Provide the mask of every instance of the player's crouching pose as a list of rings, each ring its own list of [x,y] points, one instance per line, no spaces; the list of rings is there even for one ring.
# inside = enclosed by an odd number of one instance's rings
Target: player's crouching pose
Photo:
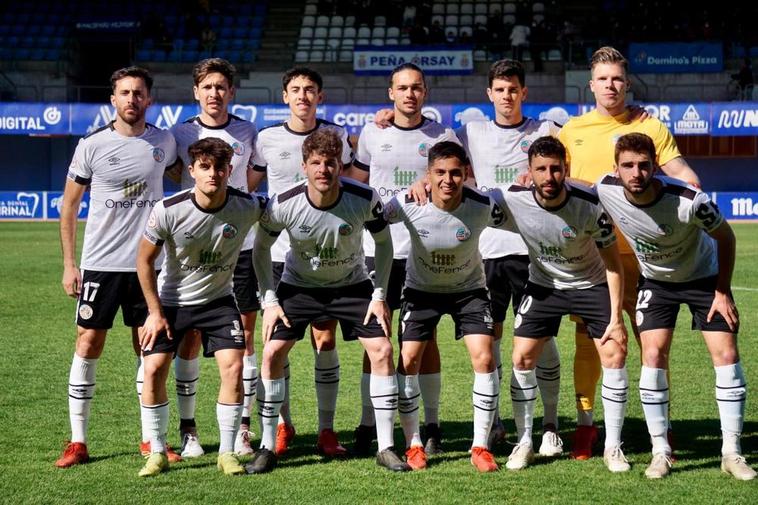
[[[398,366],[399,404],[400,420],[405,435],[407,463],[416,471],[427,467],[427,459],[419,431],[419,371],[425,347],[434,338],[437,324],[444,314],[450,314],[455,322],[455,339],[463,339],[470,355],[475,374],[473,387],[474,427],[471,462],[481,472],[496,471],[498,467],[487,447],[488,437],[494,418],[499,395],[499,382],[492,350],[494,333],[490,304],[481,257],[478,250],[479,237],[486,226],[501,227],[505,220],[504,213],[491,197],[463,185],[469,165],[465,151],[457,142],[444,141],[434,145],[429,151],[427,175],[431,186],[430,202],[420,207],[406,191],[395,197],[387,204],[385,215],[390,223],[402,222],[410,232],[410,245],[401,313],[401,355]]]
[[[278,461],[274,449],[279,411],[284,395],[284,368],[289,350],[301,339],[308,324],[315,321],[338,320],[345,340],[359,339],[370,357],[372,371],[370,391],[375,410],[378,446],[377,463],[393,471],[405,471],[410,469],[394,452],[392,445],[394,417],[397,410],[398,387],[393,364],[389,312],[384,298],[392,259],[392,244],[381,201],[376,191],[365,185],[340,178],[342,142],[338,134],[326,127],[309,134],[302,147],[305,181],[272,198],[262,220],[255,244],[254,263],[262,291],[264,349],[258,400],[262,426],[261,446],[246,469],[251,473],[263,473],[273,469]],[[286,229],[291,243],[278,289],[274,290],[270,249],[279,234]],[[373,234],[376,245],[376,287],[372,286],[365,267],[362,249],[362,231],[364,227]]]
[[[741,455],[740,439],[743,423],[746,394],[746,380],[740,361],[736,337],[739,326],[739,316],[731,294],[731,280],[735,259],[735,238],[729,225],[707,195],[678,180],[655,174],[658,168],[654,143],[646,134],[630,133],[619,138],[615,148],[616,176],[607,175],[598,182],[598,193],[603,204],[633,248],[643,275],[638,286],[636,322],[640,332],[642,348],[642,367],[639,386],[643,410],[651,438],[653,459],[645,474],[648,478],[663,478],[671,471],[671,447],[667,440],[669,389],[666,373],[670,348],[680,304],[686,303],[693,315],[692,328],[701,330],[713,363],[716,377],[716,395],[723,439],[721,469],[741,480],[753,480],[757,475]]]
[[[194,188],[180,192],[156,205],[147,225],[137,258],[137,269],[140,282],[148,307],[149,315],[140,334],[145,367],[141,414],[143,429],[150,436],[152,453],[138,475],[154,476],[168,469],[165,442],[169,418],[166,378],[173,356],[186,330],[194,328],[201,331],[205,357],[215,356],[219,369],[221,380],[217,404],[217,417],[220,433],[218,468],[227,475],[245,473],[233,451],[242,412],[242,370],[245,345],[241,319],[232,291],[232,278],[236,262],[245,237],[251,226],[258,221],[265,207],[266,198],[256,198],[227,186],[234,150],[219,138],[206,138],[193,143],[188,150],[190,161],[189,172],[195,181]],[[166,257],[158,288],[153,262],[165,245]]]
[[[554,137],[540,137],[530,147],[528,153],[529,172],[533,183],[531,188],[513,185],[502,195],[507,209],[528,247],[530,257],[529,278],[514,324],[513,361],[511,392],[513,411],[519,439],[506,464],[509,469],[518,470],[527,466],[534,457],[532,446],[532,420],[538,383],[535,373],[536,361],[546,341],[557,334],[562,316],[572,313],[582,318],[599,353],[603,370],[602,394],[606,433],[604,461],[610,472],[623,472],[631,469],[621,450],[621,434],[627,401],[628,379],[625,365],[627,336],[622,317],[623,276],[612,223],[600,205],[596,192],[590,187],[579,183],[566,183],[566,150]]]

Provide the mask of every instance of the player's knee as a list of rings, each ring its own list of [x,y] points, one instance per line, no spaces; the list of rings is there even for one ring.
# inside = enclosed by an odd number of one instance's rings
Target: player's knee
[[[388,339],[381,339],[381,342],[376,342],[376,344],[372,346],[369,357],[372,363],[391,363],[392,359],[392,345]]]
[[[663,349],[655,347],[647,347],[642,351],[643,363],[646,367],[657,368],[668,368],[668,353]]]
[[[485,348],[471,353],[471,359],[474,370],[479,373],[488,373],[494,371],[496,366],[493,354],[490,349]]]
[[[616,346],[606,351],[605,351],[601,357],[602,365],[607,368],[621,368],[625,365],[626,354],[620,346]]]
[[[739,359],[737,348],[732,346],[719,349],[712,353],[712,359],[715,366],[721,366],[730,365],[736,363]]]
[[[271,366],[277,368],[284,365],[286,361],[288,352],[286,348],[282,346],[270,345],[273,342],[269,342],[269,345],[264,346],[263,353],[263,360]]]
[[[222,383],[229,385],[239,383],[241,384],[243,365],[241,360],[235,360],[224,364],[223,366],[219,368],[220,376]]]
[[[528,355],[519,353],[513,353],[512,359],[513,367],[517,370],[530,370],[536,368],[536,360],[532,357]]]
[[[87,329],[79,327],[75,348],[76,354],[81,357],[86,358],[98,358],[102,353],[105,341],[105,336],[104,332],[92,329]]]

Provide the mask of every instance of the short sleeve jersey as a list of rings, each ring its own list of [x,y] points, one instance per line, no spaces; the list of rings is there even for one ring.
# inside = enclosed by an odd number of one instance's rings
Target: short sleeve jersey
[[[410,232],[410,244],[405,283],[407,287],[427,292],[438,293],[462,292],[485,287],[485,277],[478,244],[482,231],[489,226],[501,228],[507,219],[501,207],[488,195],[464,186],[461,204],[453,211],[442,210],[431,202],[420,206],[405,192],[395,196],[385,207],[385,216],[389,223],[402,223]]]
[[[525,117],[520,123],[513,125],[501,125],[493,121],[472,121],[455,130],[457,135],[466,150],[471,162],[474,175],[479,189],[486,192],[495,187],[516,182],[516,177],[528,171],[528,150],[533,141],[543,136],[557,136],[561,126],[551,121],[543,121]],[[479,241],[480,251],[484,259],[492,259],[512,255],[527,255],[526,245],[518,234],[500,229],[488,228],[483,231]]]
[[[561,206],[551,209],[543,208],[536,200],[533,187],[527,188],[517,185],[510,186],[504,193],[505,204],[529,250],[530,261],[529,270],[529,281],[539,285],[560,290],[585,289],[606,282],[605,266],[597,249],[611,246],[616,239],[611,221],[601,205],[594,188],[580,183],[566,182],[567,197]]]
[[[626,197],[619,178],[608,174],[598,182],[597,189],[601,202],[634,251],[641,268],[642,275],[650,279],[669,282],[685,282],[715,275],[718,271],[717,248],[714,240],[707,234],[720,226],[724,219],[717,206],[702,192],[691,187],[679,180],[663,176],[654,176],[661,184],[660,196],[653,203],[643,206],[634,205]]]
[[[318,128],[332,128],[339,133],[342,140],[342,159],[343,165],[348,166],[353,162],[354,153],[345,129],[333,123],[318,118],[316,127],[312,130],[305,132],[297,132],[289,128],[286,122],[260,129],[254,162],[254,169],[261,172],[265,172],[268,184],[268,195],[272,197],[283,192],[288,189],[294,184],[305,180],[302,165],[302,146],[307,136]],[[272,258],[273,262],[283,262],[289,247],[288,234],[282,234],[271,249]]]
[[[176,143],[171,133],[148,124],[142,135],[133,137],[122,136],[111,123],[80,140],[75,151],[67,176],[71,180],[90,187],[90,208],[85,230],[81,262],[81,268],[87,270],[121,272],[136,272],[136,260],[138,244],[151,210],[163,197],[163,178],[166,167],[174,163],[176,158]]]
[[[383,213],[383,205],[376,192],[366,185],[341,177],[340,194],[336,203],[328,208],[319,208],[313,205],[307,195],[307,182],[300,183],[271,198],[267,210],[261,219],[259,233],[268,233],[274,237],[284,231],[289,235],[291,246],[286,256],[281,280],[289,284],[302,287],[340,287],[358,283],[369,279],[365,265],[362,247],[362,229],[377,233],[387,226]]]
[[[232,147],[234,153],[231,163],[233,168],[229,180],[229,186],[246,193],[248,192],[247,175],[247,167],[252,167],[256,140],[258,132],[256,126],[252,123],[230,114],[228,120],[225,124],[216,127],[205,125],[198,116],[189,119],[182,123],[175,125],[171,130],[176,140],[178,155],[182,160],[181,187],[186,190],[194,186],[194,182],[186,168],[190,163],[188,152],[189,146],[196,141],[204,138],[215,137],[225,141]],[[254,238],[254,228],[253,227],[246,237],[242,250],[252,249]]]
[[[377,191],[382,201],[386,203],[394,196],[407,189],[419,178],[426,173],[428,150],[437,143],[444,141],[459,142],[453,130],[423,116],[422,121],[417,127],[405,128],[395,125],[382,129],[371,123],[366,124],[360,134],[354,166],[369,172],[369,185]],[[399,259],[407,259],[410,241],[407,229],[400,223],[390,226],[394,250],[394,258]],[[373,257],[375,253],[374,242],[370,235],[364,233],[364,249],[366,256]]]
[[[158,246],[163,246],[166,256],[158,281],[160,299],[164,306],[188,306],[201,305],[232,294],[232,279],[238,256],[248,231],[259,219],[266,207],[267,198],[228,188],[226,201],[221,208],[210,211],[202,208],[196,204],[193,190],[185,190],[158,203],[151,214],[144,232],[145,239]]]
[[[655,145],[659,165],[665,164],[673,159],[681,156],[673,136],[663,123],[657,119],[651,117],[642,121],[638,119],[630,120],[628,110],[617,116],[605,116],[594,110],[580,116],[571,118],[560,131],[558,137],[566,148],[571,177],[592,184],[604,174],[613,171],[615,145],[618,138],[628,133],[636,132],[643,133],[651,137]]]

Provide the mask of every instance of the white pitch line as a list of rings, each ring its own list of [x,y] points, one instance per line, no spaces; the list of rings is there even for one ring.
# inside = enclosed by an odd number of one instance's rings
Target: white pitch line
[[[758,288],[741,287],[737,286],[734,286],[731,288],[732,290],[743,291],[758,292]]]

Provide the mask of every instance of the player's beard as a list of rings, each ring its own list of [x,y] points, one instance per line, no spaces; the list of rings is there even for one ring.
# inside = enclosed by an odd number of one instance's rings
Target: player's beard
[[[145,110],[135,109],[135,114],[131,115],[127,115],[121,111],[117,111],[119,117],[123,122],[132,126],[139,123],[144,120],[145,116]]]

